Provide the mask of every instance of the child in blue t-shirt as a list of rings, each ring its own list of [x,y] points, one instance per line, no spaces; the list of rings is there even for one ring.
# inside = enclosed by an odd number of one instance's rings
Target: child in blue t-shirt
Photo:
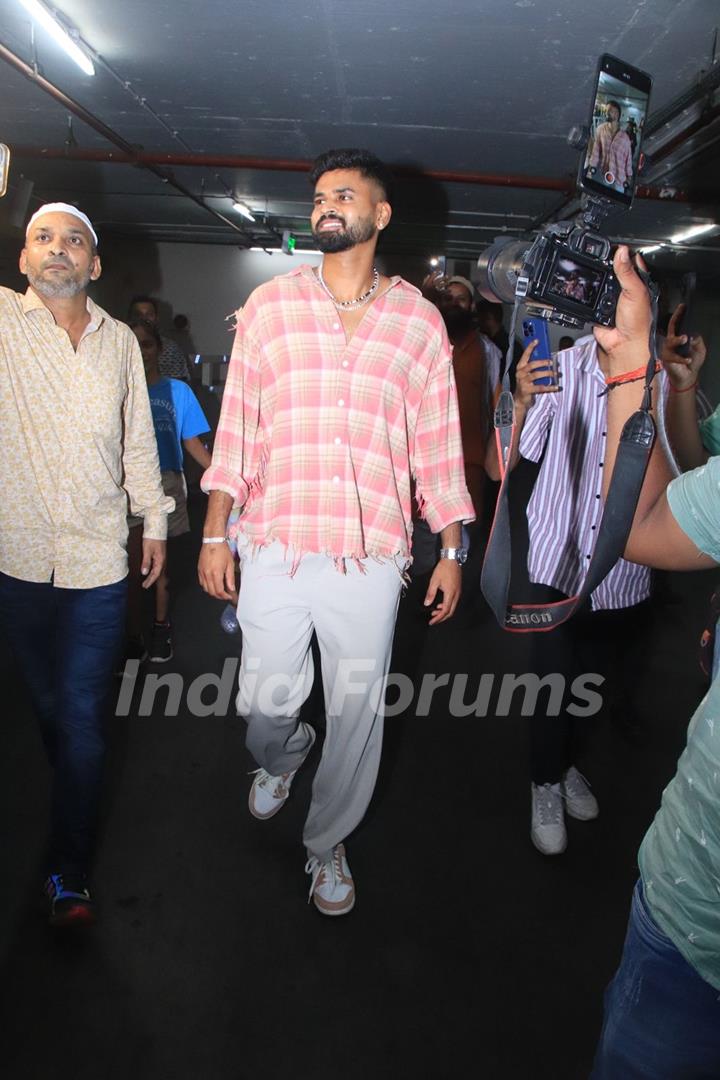
[[[168,540],[190,531],[186,498],[187,494],[183,469],[183,447],[205,470],[211,464],[211,455],[198,436],[209,433],[210,426],[191,388],[185,382],[161,375],[158,364],[163,342],[155,325],[144,320],[131,320],[130,326],[137,338],[143,359],[157,444],[164,493],[175,499],[175,508],[168,518]],[[166,662],[172,657],[173,651],[169,612],[169,579],[166,566],[155,585],[155,621],[149,650],[145,650],[142,638],[142,579],[140,571],[142,559],[142,518],[128,517],[129,535],[128,542],[129,576],[128,617],[129,641],[126,659],[144,659],[148,656],[152,662]]]

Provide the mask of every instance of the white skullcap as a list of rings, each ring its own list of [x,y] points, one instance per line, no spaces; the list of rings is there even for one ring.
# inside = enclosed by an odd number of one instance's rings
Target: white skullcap
[[[450,277],[447,281],[446,285],[455,284],[462,285],[468,292],[472,300],[474,300],[476,295],[476,291],[475,287],[467,278],[457,275]]]
[[[50,213],[64,213],[75,217],[84,223],[92,236],[96,247],[98,246],[98,239],[94,229],[89,219],[83,212],[73,205],[61,202],[47,203],[42,206],[33,214],[28,223],[26,230],[26,236],[34,222],[40,217]]]

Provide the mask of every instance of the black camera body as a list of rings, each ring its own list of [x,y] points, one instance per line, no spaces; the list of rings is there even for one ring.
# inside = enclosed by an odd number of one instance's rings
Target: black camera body
[[[565,221],[550,225],[532,239],[499,238],[478,258],[479,291],[486,299],[513,303],[521,299],[531,313],[556,324],[572,328],[581,328],[588,323],[612,327],[620,289],[613,271],[610,240],[597,230],[608,205],[602,198],[585,195],[585,207],[579,222]]]
[[[517,277],[515,295],[520,298],[539,315],[560,325],[577,328],[587,323],[612,326],[620,288],[613,272],[609,239],[586,228],[563,223],[556,226],[557,231],[548,231],[537,236],[524,256],[522,268]]]

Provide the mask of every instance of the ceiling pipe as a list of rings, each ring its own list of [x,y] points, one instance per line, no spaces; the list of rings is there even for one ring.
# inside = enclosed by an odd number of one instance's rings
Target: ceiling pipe
[[[220,155],[201,153],[175,153],[149,152],[132,148],[129,152],[72,147],[68,148],[45,148],[14,146],[12,151],[16,157],[33,159],[82,161],[99,163],[140,165],[151,168],[158,166],[223,168],[259,171],[310,172],[311,161],[261,158],[234,155]],[[575,191],[575,180],[570,177],[546,177],[517,174],[501,174],[440,170],[421,170],[399,166],[393,168],[394,176],[413,180],[430,179],[447,183],[555,191],[569,195]],[[682,202],[692,201],[688,193],[674,188],[639,185],[636,195],[643,199]]]
[[[134,147],[92,113],[42,76],[36,68],[24,61],[0,42],[0,58],[6,62],[78,118],[115,146],[128,163],[139,165],[148,170],[164,183],[168,184],[241,236],[248,246],[255,242],[255,236],[239,224],[208,205],[168,173],[159,168],[160,162],[141,161]]]

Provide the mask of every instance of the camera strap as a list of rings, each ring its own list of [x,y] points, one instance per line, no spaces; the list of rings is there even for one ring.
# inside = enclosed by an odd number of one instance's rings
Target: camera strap
[[[643,278],[651,291],[653,316],[649,344],[650,356],[645,375],[645,391],[641,407],[626,421],[621,435],[613,474],[588,571],[576,595],[553,604],[508,604],[511,569],[511,534],[508,495],[510,453],[516,428],[514,399],[510,389],[507,371],[503,378],[501,392],[495,409],[494,420],[501,484],[481,575],[481,589],[500,626],[509,632],[522,633],[549,631],[569,619],[607,575],[622,555],[625,548],[655,437],[655,425],[650,413],[652,405],[652,381],[656,373],[655,336],[657,313],[657,292],[643,273]],[[509,354],[512,350],[520,301],[518,297],[515,304],[511,323]]]

